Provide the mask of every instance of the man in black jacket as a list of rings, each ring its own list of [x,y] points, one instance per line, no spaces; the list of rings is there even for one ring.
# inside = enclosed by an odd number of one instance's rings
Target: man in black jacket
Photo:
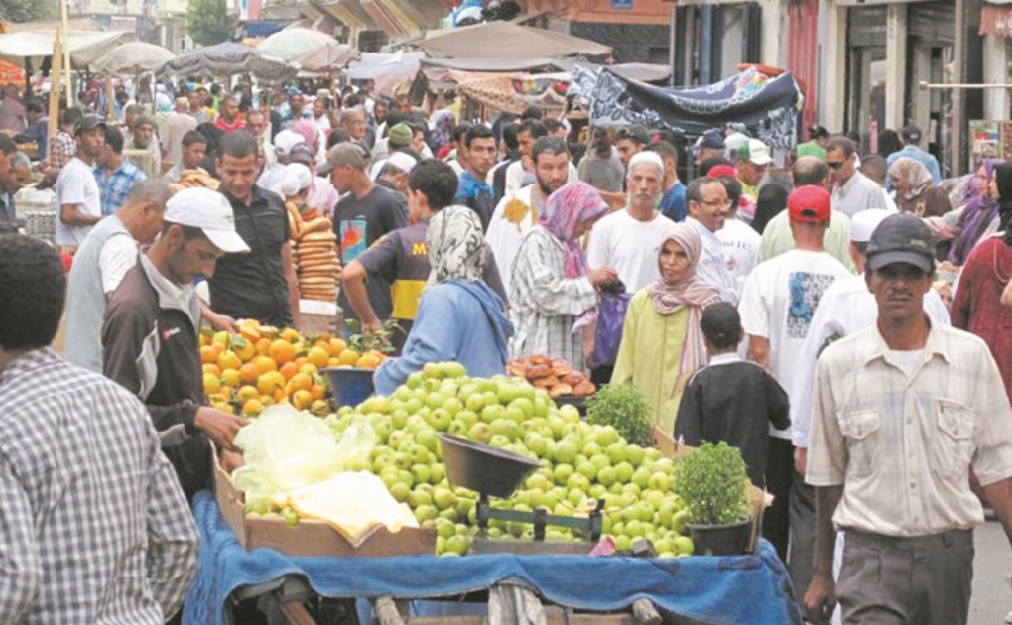
[[[223,195],[205,188],[189,188],[177,193],[167,204],[161,236],[125,276],[110,300],[103,324],[104,374],[137,395],[144,402],[161,437],[163,449],[173,465],[188,498],[207,485],[210,477],[210,460],[207,437],[226,450],[231,450],[234,436],[246,423],[244,419],[206,406],[198,341],[200,305],[191,285],[198,276],[213,276],[217,259],[225,253],[241,253],[250,251],[235,230],[232,209]]]

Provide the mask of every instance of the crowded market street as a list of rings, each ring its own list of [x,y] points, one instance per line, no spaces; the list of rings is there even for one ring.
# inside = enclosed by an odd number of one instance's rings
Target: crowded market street
[[[760,4],[655,0],[88,0],[0,0],[0,624],[367,625],[658,625],[662,623],[1012,625],[1012,97],[1009,85],[1012,9],[983,0],[774,0]]]

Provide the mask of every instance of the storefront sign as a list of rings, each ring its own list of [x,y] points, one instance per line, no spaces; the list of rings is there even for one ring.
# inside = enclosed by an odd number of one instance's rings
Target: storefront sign
[[[633,8],[633,4],[634,0],[611,0],[611,8],[617,10],[630,10]]]

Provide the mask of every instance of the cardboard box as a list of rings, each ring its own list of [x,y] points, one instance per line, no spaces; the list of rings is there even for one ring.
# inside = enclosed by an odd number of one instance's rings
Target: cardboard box
[[[750,503],[749,510],[749,516],[751,523],[751,536],[747,551],[753,554],[757,553],[761,534],[764,509],[772,503],[773,496],[763,490],[756,487],[750,483],[747,488]],[[652,443],[665,456],[676,460],[696,451],[696,447],[678,443],[672,436],[655,425],[652,429],[651,434]]]
[[[434,555],[437,535],[435,530],[428,529],[406,528],[394,533],[381,526],[374,529],[356,549],[341,534],[324,522],[304,519],[298,526],[291,527],[282,519],[246,515],[243,494],[232,482],[230,477],[220,465],[217,454],[214,454],[214,485],[216,500],[227,525],[231,528],[240,544],[247,549],[269,548],[291,557],[384,557],[408,555]]]

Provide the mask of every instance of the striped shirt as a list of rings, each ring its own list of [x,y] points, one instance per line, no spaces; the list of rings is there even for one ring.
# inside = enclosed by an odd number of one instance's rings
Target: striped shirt
[[[573,331],[574,323],[580,315],[596,307],[598,303],[597,292],[588,277],[569,279],[565,278],[565,252],[562,244],[543,227],[537,225],[523,236],[511,271],[511,283],[509,295],[511,316],[516,332],[510,344],[510,356],[538,354],[565,359],[578,371],[584,368],[584,352],[582,333]]]
[[[187,586],[195,573],[198,535],[180,487],[142,403],[114,382],[65,362],[48,348],[21,355],[0,372],[0,623],[61,624],[67,623],[160,625],[180,608]]]
[[[983,486],[1012,476],[1012,412],[997,366],[983,341],[972,334],[944,325],[933,324],[924,349],[914,352],[891,351],[876,326],[844,338],[828,346],[818,361],[806,481],[815,486],[843,485],[843,495],[833,517],[834,526],[887,536],[924,536],[983,524],[982,506],[968,486],[968,470],[971,466]]]

